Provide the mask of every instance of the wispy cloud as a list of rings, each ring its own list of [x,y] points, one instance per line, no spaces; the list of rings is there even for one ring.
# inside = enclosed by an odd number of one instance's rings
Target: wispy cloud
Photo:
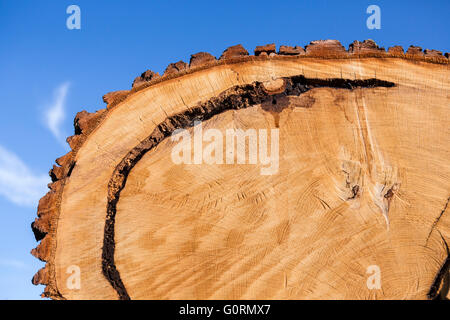
[[[16,269],[27,269],[28,267],[24,262],[14,259],[0,259],[0,266],[4,267],[8,267]]]
[[[54,93],[54,97],[52,103],[47,106],[45,113],[45,124],[59,142],[66,148],[68,147],[65,141],[65,134],[61,131],[61,126],[66,116],[66,99],[70,85],[69,81],[60,85],[56,89]]]
[[[23,206],[37,206],[38,201],[47,191],[46,185],[51,181],[47,174],[33,174],[26,164],[15,154],[0,146],[0,194],[15,204]]]

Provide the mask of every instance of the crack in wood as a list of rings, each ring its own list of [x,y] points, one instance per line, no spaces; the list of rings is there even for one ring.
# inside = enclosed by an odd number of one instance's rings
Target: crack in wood
[[[433,223],[430,231],[428,235],[426,240],[426,244],[424,245],[427,245],[432,233],[436,227],[441,218],[447,209],[448,205],[450,201],[450,197],[449,197],[446,202],[442,211],[441,211],[439,215]]]
[[[440,295],[440,294],[439,290],[446,274],[449,272],[450,264],[450,251],[447,243],[445,239],[440,232],[441,231],[437,231],[440,233],[441,238],[444,243],[446,249],[447,257],[446,259],[439,270],[433,282],[427,295],[429,299],[438,299]]]

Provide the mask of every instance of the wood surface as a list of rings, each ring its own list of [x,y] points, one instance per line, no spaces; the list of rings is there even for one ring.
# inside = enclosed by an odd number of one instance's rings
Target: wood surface
[[[108,107],[92,114],[82,111],[75,117],[75,135],[67,139],[73,151],[58,159],[50,173],[53,181],[48,194],[39,202],[38,217],[32,225],[37,240],[42,241],[31,253],[48,264],[33,277],[33,283],[46,285],[43,296],[55,299],[423,299],[444,298],[448,295],[450,224],[450,87],[448,55],[411,46],[405,54],[398,46],[386,51],[369,40],[351,44],[348,51],[336,40],[314,41],[305,48],[281,46],[276,54],[275,45],[258,46],[253,57],[240,45],[228,48],[219,60],[206,53],[193,54],[189,65],[182,61],[169,65],[162,77],[148,70],[134,80],[132,89],[109,93],[103,97]],[[279,165],[275,174],[261,175],[262,164],[175,164],[171,155],[176,142],[171,137],[175,129],[185,129],[192,137],[200,119],[203,130],[214,129],[224,133],[228,129],[279,131]],[[368,267],[379,266],[382,286],[374,290],[367,286]],[[81,288],[74,289],[67,285],[71,265],[81,270]]]

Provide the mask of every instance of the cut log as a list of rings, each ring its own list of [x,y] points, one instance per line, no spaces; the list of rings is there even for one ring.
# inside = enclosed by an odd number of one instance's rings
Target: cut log
[[[204,52],[193,55],[189,66],[181,61],[170,65],[162,77],[148,70],[134,81],[133,88],[104,95],[108,108],[92,114],[81,112],[75,117],[75,135],[67,139],[73,151],[58,159],[50,174],[52,182],[49,193],[39,202],[38,219],[32,224],[39,246],[31,253],[48,264],[33,277],[33,283],[46,285],[44,296],[56,299],[422,299],[444,298],[448,295],[450,226],[450,87],[448,59],[434,51],[411,46],[407,53],[397,46],[387,52],[372,41],[353,42],[348,53],[337,40],[313,41],[307,48],[282,46],[277,56],[274,45],[258,47],[253,57],[241,45],[228,48],[219,60]]]

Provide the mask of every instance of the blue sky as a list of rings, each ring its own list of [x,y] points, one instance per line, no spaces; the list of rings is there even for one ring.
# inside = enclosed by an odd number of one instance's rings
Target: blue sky
[[[0,0],[0,102],[1,106],[0,131],[0,299],[37,299],[44,288],[32,286],[30,279],[43,264],[28,253],[36,245],[30,226],[36,215],[37,200],[44,195],[49,180],[47,173],[56,158],[66,153],[68,148],[64,142],[65,137],[73,133],[73,119],[76,113],[84,109],[91,112],[105,107],[101,96],[109,91],[129,89],[134,78],[148,68],[161,73],[169,63],[180,60],[189,61],[190,54],[205,50],[218,57],[226,47],[240,43],[252,53],[255,46],[270,43],[304,46],[312,40],[325,39],[338,39],[346,47],[354,40],[374,39],[381,46],[401,45],[405,48],[412,44],[445,52],[450,51],[448,25],[450,18],[450,1],[322,1],[318,0],[274,1],[149,1],[15,0]],[[76,3],[81,9],[81,30],[68,30],[66,26],[66,7]],[[373,3],[381,8],[381,30],[369,30],[366,26],[366,8]]]

